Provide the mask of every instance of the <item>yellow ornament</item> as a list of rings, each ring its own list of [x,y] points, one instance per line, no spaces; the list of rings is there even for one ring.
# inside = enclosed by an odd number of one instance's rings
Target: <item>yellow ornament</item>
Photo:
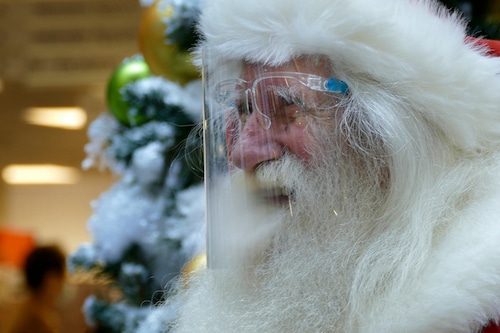
[[[161,76],[171,81],[184,85],[189,82],[200,77],[199,70],[192,64],[190,52],[180,50],[177,44],[167,44],[165,38],[166,24],[162,21],[173,14],[172,6],[162,6],[160,1],[156,1],[155,3],[146,8],[141,20],[139,30],[139,49],[143,56],[151,71],[154,75]]]
[[[194,274],[198,271],[206,268],[206,255],[207,254],[203,253],[194,257],[185,267],[182,272],[182,280],[184,287],[187,287],[189,280],[190,276]]]

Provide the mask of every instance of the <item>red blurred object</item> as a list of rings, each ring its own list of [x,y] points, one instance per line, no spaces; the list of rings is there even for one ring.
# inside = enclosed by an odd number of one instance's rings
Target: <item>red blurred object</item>
[[[27,254],[35,247],[35,238],[29,233],[7,228],[0,228],[0,263],[18,268],[22,268]]]
[[[500,333],[500,327],[494,323],[492,322],[491,324],[482,331],[482,333]]]
[[[489,54],[495,56],[500,56],[500,41],[498,40],[482,39],[471,37],[467,37],[467,40],[472,41],[478,44],[479,45],[484,45],[488,46],[489,50]]]

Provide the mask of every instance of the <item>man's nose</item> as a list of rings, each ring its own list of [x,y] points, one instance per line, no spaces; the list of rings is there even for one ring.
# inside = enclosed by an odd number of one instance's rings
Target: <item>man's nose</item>
[[[256,114],[253,114],[248,117],[246,122],[239,135],[230,146],[230,160],[234,166],[246,171],[252,171],[261,163],[267,161],[279,159],[284,151],[284,147],[278,140],[279,135],[276,126],[271,126],[268,130],[263,127]]]

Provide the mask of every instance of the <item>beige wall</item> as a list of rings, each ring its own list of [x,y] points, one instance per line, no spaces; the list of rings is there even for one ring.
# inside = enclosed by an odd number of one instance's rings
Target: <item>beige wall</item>
[[[86,223],[92,212],[90,205],[93,200],[97,199],[100,194],[108,190],[115,179],[108,173],[99,173],[95,171],[82,172],[82,178],[79,184],[71,185],[29,186],[21,185],[17,186],[5,185],[3,193],[3,210],[2,219],[4,226],[12,227],[31,232],[37,240],[43,243],[56,242],[68,252],[74,251],[82,242],[87,242],[91,240],[90,236],[87,231]]]

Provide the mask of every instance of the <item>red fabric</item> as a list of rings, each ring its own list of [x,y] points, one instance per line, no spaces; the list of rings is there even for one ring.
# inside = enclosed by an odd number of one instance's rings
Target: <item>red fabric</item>
[[[491,324],[482,331],[482,333],[500,333],[500,326],[499,326],[492,322]]]
[[[32,250],[35,245],[35,239],[31,234],[16,230],[2,227],[0,229],[0,264],[4,264],[18,268],[22,268],[25,259],[28,253]]]
[[[467,37],[467,40],[473,41],[480,45],[487,45],[489,49],[489,54],[495,56],[500,56],[500,41],[498,40],[480,39],[472,37]]]
[[[492,55],[496,56],[500,56],[500,41],[494,40],[479,40],[478,43],[481,44],[485,44],[489,47],[490,51],[489,53]]]

